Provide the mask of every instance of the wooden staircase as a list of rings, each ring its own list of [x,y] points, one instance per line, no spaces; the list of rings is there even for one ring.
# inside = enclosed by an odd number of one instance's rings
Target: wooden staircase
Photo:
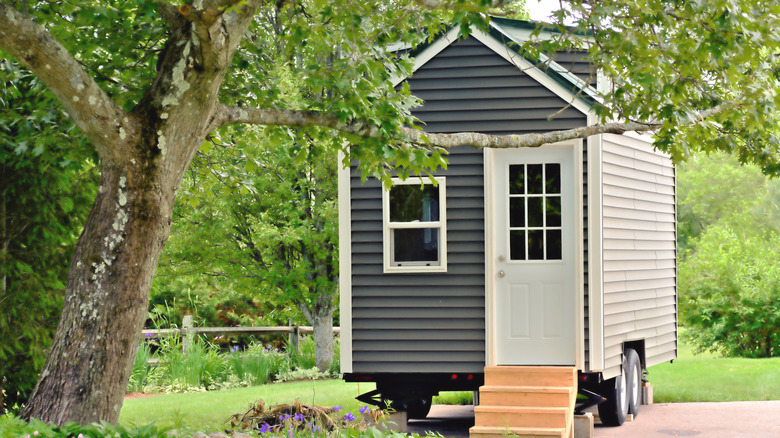
[[[577,370],[573,367],[541,366],[493,366],[485,368],[485,386],[480,388],[480,405],[475,407],[475,426],[470,429],[470,438],[504,438],[508,436],[523,438],[555,437],[560,438],[570,438],[573,433],[573,414],[577,391]]]

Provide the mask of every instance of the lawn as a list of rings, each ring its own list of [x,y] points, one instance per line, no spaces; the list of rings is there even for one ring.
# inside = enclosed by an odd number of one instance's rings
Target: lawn
[[[648,377],[654,388],[654,402],[706,402],[768,400],[780,400],[780,358],[764,359],[723,358],[707,353],[694,356],[692,347],[680,341],[678,357],[673,363],[665,363],[650,367]]]
[[[354,397],[374,389],[376,385],[369,383],[346,383],[340,380],[320,380],[314,381],[291,382],[217,391],[159,395],[148,397],[125,400],[119,420],[120,424],[127,426],[133,425],[140,426],[155,422],[158,426],[209,431],[224,430],[226,420],[234,414],[246,412],[251,404],[261,399],[268,405],[293,402],[297,397],[302,403],[329,406],[339,405],[355,413],[361,404]]]

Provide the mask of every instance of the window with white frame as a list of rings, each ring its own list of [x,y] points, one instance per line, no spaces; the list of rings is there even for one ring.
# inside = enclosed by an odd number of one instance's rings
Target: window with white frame
[[[394,179],[392,188],[383,191],[384,272],[446,272],[446,177],[438,177],[435,184],[427,179],[422,184],[419,179],[403,181]]]

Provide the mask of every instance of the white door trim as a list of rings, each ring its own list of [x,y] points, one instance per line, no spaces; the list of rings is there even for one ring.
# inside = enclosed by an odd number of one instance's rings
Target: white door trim
[[[485,278],[486,292],[485,296],[486,324],[486,366],[492,366],[497,365],[496,306],[496,285],[495,276],[496,268],[495,239],[492,226],[495,222],[496,213],[495,208],[496,199],[494,187],[495,161],[495,152],[491,149],[486,149],[484,153],[485,221]],[[584,284],[583,213],[582,209],[583,189],[583,142],[581,138],[544,146],[542,147],[571,147],[573,156],[575,177],[574,182],[574,237],[575,241],[574,256],[575,317],[575,366],[579,369],[583,369],[584,347]],[[517,153],[522,153],[522,149],[518,149]]]

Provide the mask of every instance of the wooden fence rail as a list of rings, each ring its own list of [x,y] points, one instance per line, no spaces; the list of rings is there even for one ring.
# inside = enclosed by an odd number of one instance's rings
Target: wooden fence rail
[[[300,336],[314,333],[312,326],[290,326],[268,327],[195,327],[193,323],[193,319],[191,315],[185,315],[183,321],[181,329],[158,329],[142,330],[145,340],[178,336],[182,337],[182,345],[185,352],[192,344],[193,335],[203,335],[212,337],[236,335],[252,335],[256,336],[275,335],[288,335],[288,340],[289,344],[293,345],[296,351],[300,351],[299,342]],[[337,336],[340,332],[340,327],[334,327],[333,330]]]

